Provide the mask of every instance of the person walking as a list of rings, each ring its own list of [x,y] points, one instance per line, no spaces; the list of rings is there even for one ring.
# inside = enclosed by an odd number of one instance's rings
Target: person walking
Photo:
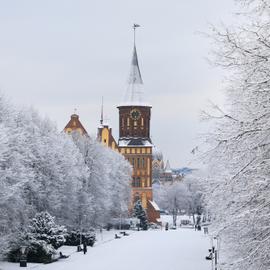
[[[87,252],[87,245],[85,240],[83,243],[83,251],[85,255]]]

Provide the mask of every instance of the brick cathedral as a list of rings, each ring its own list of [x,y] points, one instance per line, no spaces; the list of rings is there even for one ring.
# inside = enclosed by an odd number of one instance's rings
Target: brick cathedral
[[[143,99],[143,82],[139,66],[135,40],[135,35],[136,25],[134,25],[134,43],[130,74],[128,82],[128,86],[124,101],[117,107],[119,111],[119,137],[118,142],[114,139],[111,128],[103,122],[103,112],[101,115],[100,125],[98,129],[98,140],[103,144],[119,152],[129,161],[133,168],[131,183],[132,199],[130,207],[132,208],[135,201],[140,199],[144,208],[146,209],[149,221],[150,222],[159,222],[160,215],[158,206],[156,204],[153,200],[152,181],[152,151],[153,145],[150,136],[151,110],[152,107]],[[82,134],[87,134],[86,131],[81,123],[77,114],[73,114],[70,121],[66,126],[64,130],[68,133],[74,130],[78,131]]]

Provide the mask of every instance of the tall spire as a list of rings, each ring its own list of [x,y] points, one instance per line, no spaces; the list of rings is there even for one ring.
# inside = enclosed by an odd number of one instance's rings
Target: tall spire
[[[136,46],[134,43],[133,54],[132,58],[130,74],[128,82],[129,85],[140,84],[142,85],[143,83],[139,67],[138,58],[137,53]]]
[[[170,165],[169,160],[167,160],[165,168],[165,173],[171,173],[172,171]]]
[[[125,97],[124,102],[127,105],[140,105],[149,106],[144,102],[143,97],[143,92],[142,90],[143,82],[139,66],[137,53],[136,44],[136,29],[141,26],[137,24],[133,24],[134,38],[133,51],[132,58],[130,72],[128,80],[128,86]]]
[[[101,109],[101,113],[100,124],[103,125],[103,97],[102,95],[102,100]]]
[[[143,84],[143,83],[139,67],[137,52],[136,47],[136,28],[140,27],[140,25],[136,24],[133,25],[134,37],[133,55],[132,58],[131,67],[129,79],[128,84],[130,85],[139,84]]]

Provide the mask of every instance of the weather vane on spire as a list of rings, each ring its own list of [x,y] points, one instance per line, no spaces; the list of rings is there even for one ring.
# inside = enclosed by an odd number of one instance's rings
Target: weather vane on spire
[[[133,26],[134,34],[134,47],[135,45],[135,40],[136,42],[135,37],[136,39],[136,33],[135,35],[136,31],[136,27],[137,28],[141,26],[139,24],[135,24],[134,22]]]

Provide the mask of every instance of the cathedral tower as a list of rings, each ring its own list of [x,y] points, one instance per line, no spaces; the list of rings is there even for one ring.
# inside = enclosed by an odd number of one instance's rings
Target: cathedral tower
[[[119,143],[118,141],[119,150],[131,164],[133,166],[132,183],[132,203],[131,207],[136,200],[140,199],[144,208],[147,210],[149,220],[154,221],[159,217],[159,210],[153,201],[152,186],[152,144],[150,135],[151,106],[145,101],[143,95],[143,82],[139,66],[135,40],[135,31],[138,25],[134,25],[134,45],[127,91],[125,97],[124,102],[117,107],[119,110]]]

